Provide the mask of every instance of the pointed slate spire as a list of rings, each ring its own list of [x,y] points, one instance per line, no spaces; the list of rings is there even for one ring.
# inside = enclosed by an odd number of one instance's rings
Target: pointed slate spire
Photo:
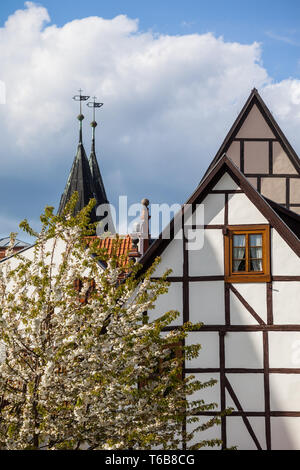
[[[75,209],[75,213],[79,212],[84,207],[89,203],[90,199],[95,198],[95,194],[92,175],[82,140],[82,122],[84,117],[81,111],[81,101],[88,100],[89,96],[81,96],[81,89],[80,94],[73,98],[80,102],[80,113],[78,117],[79,125],[79,141],[76,155],[74,159],[64,191],[61,197],[58,214],[62,213],[72,194],[76,191],[78,192],[78,201]],[[91,220],[92,222],[96,221],[96,215],[94,209],[91,214]]]
[[[86,104],[91,108],[93,108],[93,121],[91,122],[92,132],[92,137],[91,152],[89,160],[89,164],[92,177],[95,197],[97,202],[96,207],[103,205],[109,205],[109,204],[100,170],[97,159],[96,155],[95,146],[95,130],[97,126],[97,122],[95,120],[95,109],[103,106],[103,103],[96,102],[96,97],[93,97],[93,101]],[[104,215],[100,216],[99,214],[97,217],[97,221],[100,222],[102,221],[102,227],[100,231],[115,233],[115,226],[113,221],[111,212],[110,207],[107,206],[104,211]],[[105,218],[106,223],[103,222]]]
[[[77,151],[64,191],[61,197],[58,213],[61,214],[63,211],[72,194],[76,191],[78,192],[78,201],[75,210],[76,214],[78,212],[89,203],[90,199],[95,197],[93,185],[93,181],[88,161],[83,144],[79,142]],[[96,221],[94,213],[92,214],[92,221]]]
[[[89,102],[87,105],[93,108],[93,121],[91,122],[92,132],[92,138],[91,151],[89,159],[89,164],[94,186],[95,196],[97,201],[97,205],[108,203],[108,201],[103,181],[102,177],[98,163],[95,150],[95,130],[97,126],[97,122],[95,120],[95,108],[100,108],[104,103],[96,103],[96,97],[93,97],[93,102]]]
[[[96,155],[94,151],[91,151],[90,157],[89,160],[89,164],[92,177],[94,186],[96,199],[98,204],[108,203],[108,201],[103,181],[99,167]]]

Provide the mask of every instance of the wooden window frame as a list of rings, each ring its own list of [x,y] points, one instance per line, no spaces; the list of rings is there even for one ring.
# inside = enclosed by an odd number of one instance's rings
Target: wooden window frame
[[[225,282],[235,283],[260,282],[271,282],[270,255],[270,225],[237,225],[235,226],[228,226],[224,235],[225,278]],[[244,272],[233,272],[232,267],[232,247],[233,235],[245,235],[248,237],[249,234],[262,234],[262,272],[256,272],[246,271]],[[246,264],[248,264],[248,254],[249,246],[246,242]]]

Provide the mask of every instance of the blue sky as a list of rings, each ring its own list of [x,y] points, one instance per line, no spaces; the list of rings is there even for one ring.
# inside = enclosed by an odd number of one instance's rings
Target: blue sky
[[[97,151],[108,195],[116,205],[119,194],[128,194],[130,204],[146,196],[153,202],[182,203],[194,189],[212,159],[253,86],[257,87],[292,144],[299,153],[300,99],[300,2],[295,0],[227,1],[158,0],[146,1],[46,0],[36,3],[11,0],[0,3],[0,79],[6,86],[6,105],[0,105],[0,123],[2,131],[0,189],[0,201],[5,201],[0,212],[0,235],[5,236],[10,230],[16,230],[17,222],[25,217],[38,227],[38,217],[46,203],[57,206],[76,150],[77,130],[77,109],[71,98],[81,86],[87,94],[96,95],[105,103],[98,116]],[[84,136],[87,153],[91,144],[88,109],[84,126]]]
[[[125,14],[131,18],[138,18],[141,30],[146,31],[150,29],[155,32],[173,35],[212,32],[228,41],[237,41],[241,43],[261,42],[263,46],[262,60],[271,75],[277,80],[300,74],[300,2],[296,0],[213,0],[209,1],[203,0],[100,0],[45,0],[37,3],[47,7],[53,23],[61,26],[70,21],[96,15],[111,19],[120,14]],[[2,25],[9,14],[24,6],[24,0],[9,0],[0,3],[0,14]]]

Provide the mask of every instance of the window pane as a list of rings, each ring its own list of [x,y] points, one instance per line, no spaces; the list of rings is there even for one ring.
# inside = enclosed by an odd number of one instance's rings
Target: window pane
[[[262,258],[262,248],[250,248],[250,257],[253,258]]]
[[[233,258],[236,259],[244,259],[245,257],[245,248],[233,248]]]
[[[245,260],[237,261],[239,260],[234,260],[233,263],[233,272],[245,271]]]
[[[262,234],[250,234],[249,239],[250,246],[262,246]]]
[[[233,238],[233,246],[236,247],[245,247],[246,236],[244,235],[234,235]]]
[[[262,260],[260,259],[256,259],[258,260],[251,259],[250,262],[250,271],[262,271]]]

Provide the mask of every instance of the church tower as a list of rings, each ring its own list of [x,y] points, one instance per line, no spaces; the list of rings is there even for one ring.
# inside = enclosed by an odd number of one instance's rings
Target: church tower
[[[92,178],[94,187],[95,195],[97,201],[97,205],[102,204],[109,204],[107,197],[103,181],[97,159],[96,155],[95,146],[95,130],[97,126],[97,122],[95,120],[95,108],[100,108],[104,103],[96,103],[96,97],[93,97],[93,102],[88,103],[88,106],[93,108],[93,121],[91,122],[92,132],[92,140],[91,151],[89,159],[89,164]]]
[[[88,159],[84,148],[82,136],[82,123],[84,116],[82,113],[82,101],[87,101],[90,97],[81,94],[82,90],[78,90],[80,94],[73,97],[74,100],[79,101],[80,105],[80,112],[78,116],[79,126],[79,140],[77,148],[77,152],[72,165],[63,194],[62,194],[58,211],[58,214],[62,214],[64,209],[72,194],[76,191],[78,192],[78,201],[75,210],[75,214],[82,209],[89,203],[90,199],[96,199],[96,204],[91,213],[91,222],[100,222],[104,216],[97,216],[96,211],[98,206],[104,204],[109,204],[99,166],[97,160],[95,149],[95,130],[97,123],[95,120],[95,108],[101,107],[104,103],[96,103],[94,96],[93,102],[89,102],[87,105],[93,108],[93,120],[91,124],[92,128],[92,142],[90,158]],[[112,224],[110,222],[110,233],[115,231]]]

